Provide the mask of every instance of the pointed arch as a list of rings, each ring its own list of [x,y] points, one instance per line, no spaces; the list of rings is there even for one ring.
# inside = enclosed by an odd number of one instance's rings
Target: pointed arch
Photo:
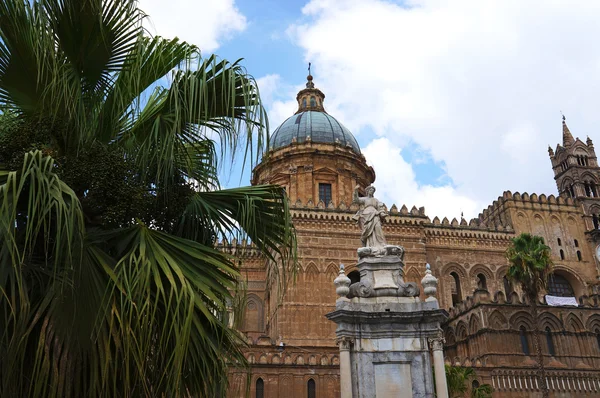
[[[586,324],[586,330],[591,332],[595,332],[598,329],[600,329],[600,314],[593,314],[587,319]]]
[[[478,332],[481,328],[481,323],[478,315],[474,314],[472,314],[469,320],[469,332],[470,334],[474,334]]]
[[[567,316],[565,324],[566,324],[566,329],[573,332],[579,332],[584,330],[585,329],[583,323],[579,317],[573,313],[569,313]]]
[[[490,326],[490,328],[498,330],[500,329],[504,329],[508,328],[508,322],[506,318],[500,311],[496,310],[494,310],[490,315],[488,319],[488,323]]]
[[[460,321],[457,326],[456,329],[455,338],[456,336],[456,341],[461,341],[465,339],[468,335],[468,329],[466,324],[464,321]]]
[[[512,315],[509,322],[510,326],[514,329],[519,329],[523,325],[527,331],[532,330],[533,326],[530,313],[523,311],[519,311]]]
[[[557,332],[563,330],[563,325],[561,321],[554,315],[550,313],[546,312],[539,315],[539,319],[540,329],[543,330],[549,327],[551,331]]]

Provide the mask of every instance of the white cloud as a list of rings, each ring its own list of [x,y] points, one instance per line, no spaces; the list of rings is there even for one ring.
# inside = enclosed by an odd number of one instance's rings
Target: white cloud
[[[221,42],[235,33],[243,31],[246,27],[247,23],[245,16],[241,14],[235,5],[233,0],[171,0],[167,1],[161,0],[139,0],[139,6],[150,18],[143,24],[151,33],[168,38],[178,37],[183,40],[198,46],[203,53],[213,51],[218,48]]]
[[[319,68],[314,82],[328,95],[327,109],[359,136],[367,127],[386,139],[398,150],[410,140],[430,152],[435,162],[443,162],[454,187],[419,187],[400,155],[396,155],[396,171],[405,169],[402,188],[395,183],[398,178],[377,156],[372,160],[376,168],[379,190],[399,204],[405,197],[426,204],[429,216],[457,214],[457,207],[464,208],[465,215],[473,216],[505,190],[556,194],[556,189],[547,153],[547,144],[555,146],[561,138],[560,109],[565,113],[572,133],[584,139],[587,134],[599,141],[600,136],[593,133],[600,125],[600,48],[595,43],[600,34],[600,1],[520,0],[491,1],[485,0],[412,0],[407,8],[390,1],[376,0],[313,0],[303,8],[304,22],[288,29],[294,41],[305,51],[305,57]],[[470,212],[474,202],[481,207]]]
[[[368,162],[375,168],[377,176],[377,197],[390,207],[395,203],[399,208],[404,204],[410,210],[414,204],[418,207],[425,206],[426,212],[432,219],[435,215],[459,219],[462,212],[466,217],[472,216],[479,211],[482,205],[469,198],[461,195],[450,185],[436,187],[429,185],[420,185],[416,182],[414,170],[411,165],[404,160],[401,153],[401,148],[392,144],[387,138],[379,138],[372,141],[363,151]]]

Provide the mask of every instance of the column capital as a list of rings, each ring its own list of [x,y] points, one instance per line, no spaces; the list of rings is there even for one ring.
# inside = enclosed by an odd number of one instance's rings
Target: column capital
[[[428,338],[428,341],[430,346],[433,351],[443,351],[443,346],[445,342],[445,339],[441,333],[434,337]]]
[[[349,337],[344,336],[336,339],[336,343],[339,347],[340,351],[346,351],[350,350],[352,345],[354,344],[354,340],[353,339]]]

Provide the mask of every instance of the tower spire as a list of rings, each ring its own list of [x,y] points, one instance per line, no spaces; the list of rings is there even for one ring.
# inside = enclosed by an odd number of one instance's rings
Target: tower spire
[[[563,113],[562,118],[563,138],[563,146],[566,147],[571,145],[574,143],[574,139],[566,123],[566,119]]]

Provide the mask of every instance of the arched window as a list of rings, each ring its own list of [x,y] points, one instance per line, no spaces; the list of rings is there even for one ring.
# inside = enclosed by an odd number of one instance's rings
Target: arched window
[[[524,326],[519,327],[520,340],[522,349],[522,351],[525,355],[529,355],[530,354],[528,342],[526,334],[526,330]]]
[[[551,356],[555,356],[555,348],[553,343],[551,331],[549,327],[546,327],[545,330],[546,341],[548,349],[548,351]]]
[[[487,285],[485,275],[484,275],[481,273],[477,275],[477,288],[479,289],[483,289],[487,290]]]
[[[258,378],[256,381],[256,398],[264,398],[264,382],[262,378]]]
[[[550,276],[548,284],[548,294],[552,296],[567,297],[574,297],[575,295],[572,287],[570,283],[562,276],[557,274],[554,274]]]
[[[559,250],[561,260],[564,260],[565,258],[564,252],[561,248],[560,251]]]
[[[455,306],[459,304],[462,300],[461,290],[460,279],[456,272],[449,273],[454,283],[451,285],[452,301],[453,306]]]
[[[558,246],[562,246],[562,243],[560,238],[557,238],[557,240]]]
[[[576,239],[574,239],[574,243],[575,247],[579,247],[578,240]]]
[[[570,187],[571,197],[574,198],[575,198],[576,194],[575,196],[574,186],[572,183]]]
[[[507,300],[509,296],[513,291],[512,284],[509,280],[507,276],[504,276],[503,279],[504,290]]]
[[[582,261],[582,256],[580,251],[579,250],[575,253],[577,254],[578,261]]]
[[[595,332],[598,346],[599,351],[600,349],[600,328],[596,328]]]
[[[305,97],[302,101],[302,107],[305,108],[307,107],[307,102]]]
[[[308,398],[316,398],[316,384],[314,380],[313,379],[309,379],[307,383]]]
[[[594,229],[600,229],[600,226],[599,219],[598,215],[594,214],[593,213],[592,219],[593,217],[593,221]]]
[[[310,101],[310,106],[312,107],[316,107],[316,102],[315,97],[311,96]]]

